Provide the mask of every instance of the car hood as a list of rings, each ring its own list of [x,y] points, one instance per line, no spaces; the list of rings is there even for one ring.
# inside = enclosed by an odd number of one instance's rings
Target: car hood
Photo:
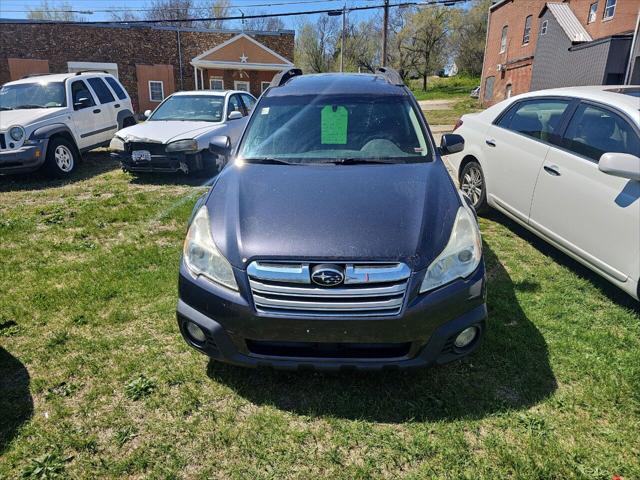
[[[148,121],[123,129],[117,132],[117,136],[128,142],[133,141],[168,143],[180,139],[188,139],[197,137],[199,135],[216,129],[224,124],[218,123],[198,121]]]
[[[427,163],[383,165],[261,165],[257,164],[231,165],[220,174],[206,201],[210,216],[213,237],[219,250],[235,267],[243,268],[254,259],[329,261],[403,261],[416,270],[428,266],[446,245],[461,200],[441,160]]]
[[[60,108],[46,108],[30,109],[12,110],[0,111],[0,130],[7,130],[9,127],[18,125],[21,126],[26,127],[33,123],[38,122],[58,116],[66,109],[62,107]]]

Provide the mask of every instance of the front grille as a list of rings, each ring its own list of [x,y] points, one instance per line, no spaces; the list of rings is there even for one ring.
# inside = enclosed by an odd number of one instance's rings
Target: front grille
[[[6,149],[6,145],[5,134],[1,133],[0,134],[0,149]]]
[[[165,155],[165,151],[166,145],[161,143],[145,142],[128,142],[127,145],[127,151],[130,153],[134,151],[141,150],[145,150],[149,151],[153,155]]]
[[[254,354],[266,356],[291,357],[316,358],[357,359],[399,358],[408,355],[411,344],[407,342],[403,343],[329,343],[307,342],[279,342],[246,340],[248,351]]]
[[[315,264],[304,264],[261,262],[253,262],[248,266],[249,281],[255,306],[258,312],[289,316],[391,316],[399,314],[402,308],[410,274],[410,268],[403,263],[383,264],[346,264],[337,266],[344,270],[345,282],[338,286],[325,287],[316,285],[311,282],[311,270]]]

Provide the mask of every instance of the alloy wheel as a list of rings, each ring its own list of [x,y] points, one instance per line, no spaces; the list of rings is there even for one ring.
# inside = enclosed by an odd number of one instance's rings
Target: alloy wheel
[[[463,176],[461,184],[461,190],[469,196],[475,206],[477,206],[482,196],[482,192],[484,187],[482,174],[479,168],[474,166],[469,167]]]
[[[58,145],[54,152],[54,156],[56,164],[61,171],[67,173],[73,170],[74,162],[73,154],[67,146],[63,145]]]

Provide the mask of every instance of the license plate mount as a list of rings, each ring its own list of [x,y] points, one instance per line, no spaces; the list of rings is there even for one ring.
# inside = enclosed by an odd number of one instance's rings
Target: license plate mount
[[[134,150],[136,151],[132,151],[132,160],[135,162],[150,162],[151,160],[151,155],[150,151],[146,150]]]

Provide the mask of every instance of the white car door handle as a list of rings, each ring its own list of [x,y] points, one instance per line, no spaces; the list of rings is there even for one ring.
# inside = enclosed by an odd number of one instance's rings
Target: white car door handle
[[[560,176],[561,174],[559,170],[559,167],[555,165],[546,165],[543,167],[545,171],[551,175],[556,176]]]
[[[494,139],[490,138],[488,139],[486,139],[485,142],[486,144],[492,147],[495,147],[496,145],[496,143]]]

